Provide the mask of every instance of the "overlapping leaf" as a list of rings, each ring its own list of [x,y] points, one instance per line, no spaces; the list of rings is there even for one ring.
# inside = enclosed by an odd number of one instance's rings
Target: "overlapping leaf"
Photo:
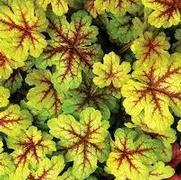
[[[127,113],[131,115],[133,118],[141,115],[145,124],[149,127],[157,132],[159,131],[163,132],[165,130],[170,127],[173,122],[173,117],[169,109],[170,107],[174,113],[178,116],[180,116],[181,98],[181,88],[180,84],[181,76],[181,69],[180,62],[181,58],[180,54],[175,53],[171,56],[169,60],[169,64],[161,67],[155,67],[153,66],[147,69],[147,70],[140,68],[138,70],[134,71],[132,75],[133,79],[123,86],[122,91],[122,95],[126,98],[123,103]]]
[[[149,67],[153,65],[155,65],[159,67],[163,65],[168,63],[169,57],[170,56],[168,50],[170,46],[168,41],[166,38],[165,34],[160,34],[156,36],[152,33],[150,32],[145,32],[143,36],[135,40],[131,47],[131,48],[133,52],[136,56],[137,60],[135,64],[135,66],[139,68],[141,66]]]
[[[84,179],[94,172],[97,166],[97,161],[104,161],[107,156],[109,145],[106,141],[108,134],[107,130],[109,126],[107,121],[102,120],[101,113],[93,108],[87,108],[81,112],[80,117],[80,122],[76,121],[73,116],[69,115],[63,115],[65,114],[60,115],[57,119],[52,119],[48,121],[48,125],[50,128],[50,133],[54,136],[61,139],[60,145],[67,150],[66,157],[68,161],[74,161],[73,165],[72,172],[74,176],[78,179]]]
[[[46,119],[57,116],[61,111],[61,107],[63,98],[63,94],[55,89],[54,85],[52,82],[51,77],[52,79],[52,74],[47,70],[35,70],[31,73],[29,73],[26,79],[26,81],[29,85],[33,85],[36,87],[31,88],[28,93],[27,96],[28,101],[27,104],[33,114],[38,116],[41,118]]]
[[[117,55],[113,52],[110,53],[104,56],[103,60],[103,64],[99,62],[95,63],[93,66],[93,72],[96,76],[95,78],[94,76],[93,82],[100,88],[109,87],[111,91],[113,88],[113,95],[117,96],[117,90],[119,95],[120,94],[119,92],[121,87],[130,79],[130,75],[128,74],[131,70],[131,68],[130,63],[126,62],[122,62],[120,65],[120,59],[118,55]]]
[[[171,25],[175,25],[179,24],[180,20],[181,6],[181,1],[179,0],[142,0],[143,4],[147,7],[151,9],[153,9],[153,11],[150,15],[148,20],[150,21],[148,22],[158,28],[162,27],[167,28],[173,26]]]
[[[30,126],[32,119],[31,115],[30,114],[27,110],[21,110],[19,106],[17,105],[10,105],[7,109],[1,112],[0,113],[0,132],[2,132],[10,136],[14,136],[16,133],[16,135],[21,131],[19,130],[25,129]]]
[[[133,130],[126,128],[124,129],[117,129],[115,133],[115,141],[112,141],[111,146],[111,152],[108,157],[106,170],[110,173],[114,175],[117,179],[145,179],[148,177],[149,171],[149,166],[157,162],[158,158],[158,155],[162,148],[161,143],[157,140],[151,139],[150,137],[143,134],[140,134]]]
[[[78,87],[81,81],[81,71],[87,69],[91,69],[94,62],[100,60],[102,56],[102,52],[100,46],[96,43],[98,31],[96,27],[91,25],[92,21],[91,17],[84,11],[80,11],[74,14],[73,13],[71,20],[71,24],[67,21],[65,16],[59,18],[52,15],[50,15],[49,20],[49,26],[48,31],[51,38],[47,47],[44,51],[42,55],[39,59],[39,66],[44,68],[49,65],[56,65],[56,70],[54,74],[53,73],[55,84],[63,89],[73,88]]]
[[[28,167],[31,163],[34,164],[40,163],[46,156],[46,154],[50,154],[57,149],[55,149],[55,144],[52,140],[52,138],[50,135],[43,133],[42,135],[41,131],[38,131],[36,127],[32,126],[27,130],[24,130],[19,136],[15,136],[8,138],[8,147],[13,149],[14,150],[11,155],[13,156],[16,168],[15,176],[16,175],[21,175],[23,178],[29,175],[29,171]]]
[[[4,5],[0,6],[0,36],[3,40],[3,45],[7,48],[10,55],[16,58],[16,61],[20,60],[22,61],[26,59],[29,54],[35,57],[38,57],[47,44],[45,39],[41,32],[46,30],[47,24],[45,13],[40,9],[36,9],[34,5],[33,1],[29,0],[25,1],[21,0],[15,0],[9,5]]]
[[[5,88],[2,86],[0,86],[0,108],[4,107],[8,105],[9,101],[8,99],[10,95],[9,90]]]

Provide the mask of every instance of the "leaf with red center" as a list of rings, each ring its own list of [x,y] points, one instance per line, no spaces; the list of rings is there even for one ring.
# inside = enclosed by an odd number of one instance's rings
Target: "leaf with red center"
[[[9,101],[8,99],[10,95],[9,90],[5,88],[2,86],[0,86],[0,108],[4,107],[8,105]]]
[[[152,166],[150,168],[149,174],[149,178],[147,179],[152,180],[157,180],[166,179],[170,177],[174,174],[174,170],[169,166],[164,166],[166,165],[162,162],[160,161],[158,162]]]
[[[55,89],[54,85],[51,79],[52,78],[52,74],[47,70],[34,70],[34,71],[28,74],[26,80],[27,83],[32,86],[36,86],[30,89],[27,95],[28,102],[27,103],[28,106],[34,115],[36,115],[40,117],[40,119],[46,119],[57,116],[61,111],[61,107],[63,98],[63,94]]]
[[[117,99],[114,97],[104,88],[101,89],[95,86],[91,79],[84,75],[83,77],[83,81],[79,87],[73,90],[69,90],[67,98],[64,102],[62,108],[63,112],[67,114],[68,113],[72,114],[76,117],[79,118],[80,112],[86,108],[88,107],[92,107],[100,111],[102,114],[103,119],[108,120],[110,117],[111,112],[115,112],[119,107],[119,105]]]
[[[173,121],[173,117],[170,111],[170,107],[177,116],[181,116],[181,90],[180,86],[181,78],[181,67],[180,65],[181,55],[176,53],[172,54],[169,60],[169,64],[164,65],[161,67],[157,67],[153,66],[149,68],[145,69],[144,68],[140,68],[134,71],[132,75],[132,79],[123,86],[122,90],[122,94],[125,99],[123,103],[127,113],[131,115],[134,118],[140,116],[145,124],[150,128],[157,132],[160,131],[162,132],[169,128]]]
[[[135,40],[132,45],[131,48],[137,59],[135,66],[139,68],[141,66],[149,67],[153,65],[154,64],[158,66],[162,66],[163,64],[167,64],[170,56],[168,50],[170,46],[168,40],[166,40],[166,38],[165,34],[153,35],[153,33],[149,32],[145,32],[143,36]]]
[[[160,141],[152,139],[150,137],[127,128],[122,128],[124,129],[117,129],[115,133],[115,141],[112,141],[111,146],[111,151],[108,158],[107,163],[106,171],[112,174],[117,178],[120,179],[119,176],[123,179],[146,179],[147,176],[148,178],[149,170],[149,166],[157,162],[160,151],[161,153],[162,146],[160,142]]]
[[[106,159],[109,147],[109,143],[107,143],[106,139],[108,135],[108,131],[107,130],[109,126],[107,121],[102,120],[101,112],[92,108],[87,108],[81,112],[80,117],[80,121],[75,120],[73,116],[69,115],[62,114],[57,118],[52,119],[48,121],[48,125],[50,129],[50,133],[57,138],[61,139],[60,145],[65,148],[67,152],[66,157],[68,161],[73,161],[72,174],[78,179],[83,179],[87,177],[94,172],[97,166],[97,162],[99,161],[103,162]]]
[[[46,47],[47,43],[44,37],[41,33],[42,32],[46,30],[47,25],[47,21],[45,15],[45,13],[40,9],[35,8],[33,1],[29,0],[24,1],[20,0],[14,0],[11,4],[10,6],[0,6],[0,38],[2,38],[4,42],[9,42],[8,45],[8,51],[12,57],[18,57],[19,60],[25,60],[29,54],[35,57],[37,57],[41,54],[42,50]]]
[[[94,77],[93,81],[99,88],[103,88],[106,87],[111,89],[109,90],[113,89],[115,90],[115,94],[113,90],[113,94],[115,97],[119,97],[119,95],[117,95],[116,91],[118,91],[118,94],[120,94],[120,89],[123,85],[127,81],[130,79],[130,75],[128,74],[131,70],[131,67],[129,62],[123,62],[120,64],[120,57],[113,52],[109,52],[111,53],[105,55],[103,59],[103,64],[100,62],[94,63],[93,68],[93,73],[97,76],[95,77]]]
[[[56,15],[60,16],[66,13],[67,13],[68,9],[68,5],[67,0],[35,0],[36,3],[42,7],[43,7],[43,8],[45,11],[49,3],[50,4],[51,4],[53,11]]]
[[[15,134],[19,134],[20,130],[25,129],[31,125],[32,118],[30,114],[27,110],[21,110],[19,106],[17,105],[11,105],[5,110],[0,112],[0,132],[2,132],[8,135],[9,136],[14,136]]]
[[[96,37],[98,33],[97,27],[91,25],[92,19],[87,13],[83,11],[76,12],[78,13],[73,14],[71,20],[71,24],[67,21],[65,16],[61,17],[56,17],[50,14],[48,31],[51,38],[47,47],[44,51],[41,57],[37,60],[37,64],[41,67],[45,68],[47,66],[56,65],[56,70],[53,75],[55,84],[62,89],[65,89],[78,87],[81,81],[81,71],[83,70],[91,69],[94,62],[101,59],[102,55],[102,51],[99,45],[95,43],[97,39]]]
[[[23,177],[27,176],[29,172],[28,167],[31,163],[33,164],[37,164],[41,162],[46,156],[46,154],[50,154],[54,151],[56,150],[55,145],[56,144],[52,141],[52,137],[49,135],[44,133],[40,133],[42,132],[36,129],[38,128],[32,126],[27,130],[25,130],[18,136],[11,137],[7,139],[8,145],[8,147],[14,150],[11,155],[13,156],[15,162],[16,168],[16,174],[22,174]]]
[[[173,26],[171,25],[175,25],[179,24],[181,19],[180,20],[181,6],[181,1],[179,0],[142,0],[142,1],[146,8],[147,7],[153,10],[153,11],[150,15],[148,20],[151,25],[153,25],[158,28],[162,27],[167,28]]]
[[[28,180],[55,180],[59,177],[58,176],[63,169],[65,165],[64,162],[63,156],[53,156],[51,159],[51,160],[47,158],[44,158],[41,162],[34,166],[32,165],[30,168],[30,172],[31,172],[27,179]]]

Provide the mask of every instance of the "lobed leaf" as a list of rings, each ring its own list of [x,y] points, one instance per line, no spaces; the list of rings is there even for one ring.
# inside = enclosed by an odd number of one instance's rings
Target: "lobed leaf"
[[[108,131],[107,130],[109,126],[107,121],[102,120],[101,113],[93,108],[87,108],[81,112],[80,117],[80,122],[76,121],[73,116],[69,115],[62,114],[57,118],[52,119],[48,121],[48,125],[50,129],[50,133],[55,137],[61,139],[60,145],[67,150],[66,157],[68,161],[73,161],[72,174],[78,179],[83,179],[87,177],[94,172],[97,166],[97,161],[103,161],[106,159],[109,147],[109,144],[105,143],[106,139],[108,135]]]

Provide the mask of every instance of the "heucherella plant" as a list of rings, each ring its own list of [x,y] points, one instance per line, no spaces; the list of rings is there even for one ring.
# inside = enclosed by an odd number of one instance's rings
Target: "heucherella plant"
[[[117,180],[159,180],[180,178],[180,173],[181,113],[181,0],[0,0],[0,180]]]

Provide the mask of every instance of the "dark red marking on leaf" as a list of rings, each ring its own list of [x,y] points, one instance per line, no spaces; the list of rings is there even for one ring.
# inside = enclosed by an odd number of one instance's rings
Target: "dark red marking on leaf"
[[[73,78],[78,75],[73,72],[74,66],[77,66],[81,68],[80,66],[85,66],[89,68],[92,68],[92,59],[96,54],[90,49],[89,45],[83,45],[84,41],[88,41],[89,40],[89,36],[91,32],[86,32],[88,33],[81,34],[82,30],[82,28],[85,24],[80,19],[78,26],[77,24],[75,28],[76,30],[75,32],[69,32],[63,35],[63,30],[62,32],[61,27],[57,27],[57,25],[49,19],[49,28],[57,35],[57,39],[60,38],[60,45],[56,47],[49,45],[48,46],[46,50],[44,50],[44,54],[46,55],[46,59],[50,58],[56,54],[61,53],[60,57],[60,61],[63,61],[65,65],[65,72],[58,77],[63,81],[65,80],[67,74],[70,74]],[[71,34],[71,33],[73,33],[73,38]]]
[[[6,56],[2,53],[0,51],[0,67],[4,66],[4,65],[8,60]]]
[[[126,140],[125,138],[123,143],[121,139],[120,138],[120,142],[123,148],[124,149],[120,149],[120,148],[116,147],[115,146],[114,151],[121,154],[120,155],[119,157],[115,159],[118,163],[118,167],[117,168],[118,170],[125,159],[129,164],[130,166],[130,170],[131,172],[131,168],[132,168],[139,172],[139,170],[133,162],[133,159],[132,159],[135,154],[137,154],[143,156],[144,156],[145,151],[146,152],[148,152],[153,150],[153,148],[145,148],[140,146],[143,144],[141,144],[134,150],[130,150],[127,145],[127,138]]]
[[[157,77],[155,74],[155,69],[152,67],[149,72],[144,72],[144,75],[146,79],[143,83],[145,84],[143,88],[144,89],[138,90],[135,89],[135,91],[140,95],[138,99],[138,100],[135,101],[135,105],[144,98],[148,95],[152,97],[152,102],[155,104],[154,111],[158,110],[162,115],[162,112],[160,102],[162,101],[159,96],[161,94],[166,96],[174,103],[176,103],[176,100],[181,100],[181,92],[173,92],[169,90],[169,83],[167,87],[162,87],[163,82],[164,83],[167,83],[167,79],[171,77],[172,75],[181,74],[181,68],[174,68],[173,70],[171,66],[170,66],[165,74],[158,78]]]
[[[39,162],[40,158],[37,153],[37,148],[43,148],[46,146],[43,144],[43,140],[41,139],[37,142],[36,143],[33,141],[33,137],[32,136],[30,137],[26,134],[25,134],[27,138],[27,140],[23,141],[25,142],[20,141],[16,144],[20,146],[21,146],[22,150],[23,148],[23,153],[18,155],[17,158],[18,160],[16,165],[17,165],[18,168],[18,165],[22,163],[23,165],[24,166],[27,161],[27,158],[30,153],[32,153],[32,154],[35,158],[36,161]]]

